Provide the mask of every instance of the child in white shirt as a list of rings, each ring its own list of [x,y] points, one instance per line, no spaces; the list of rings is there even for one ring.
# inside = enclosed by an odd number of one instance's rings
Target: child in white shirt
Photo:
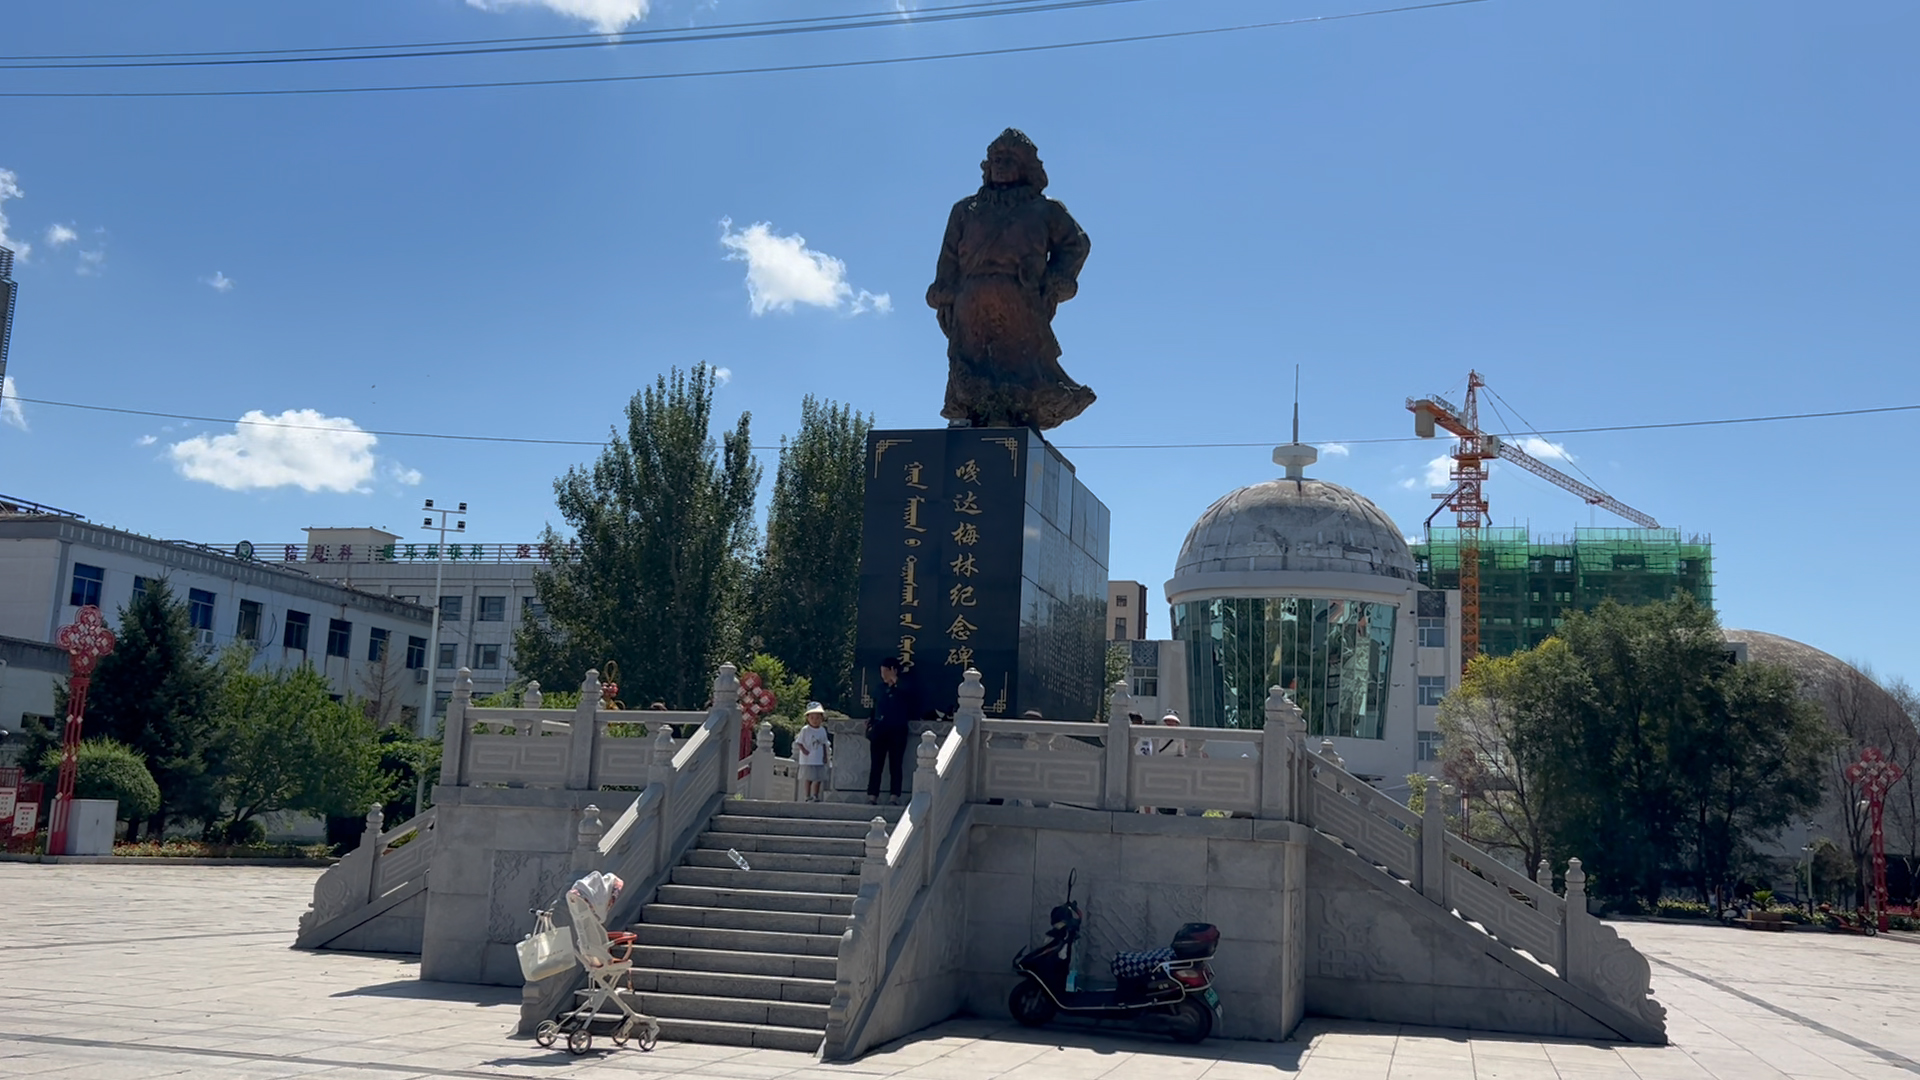
[[[822,801],[830,760],[830,736],[824,726],[825,709],[819,702],[810,702],[805,713],[806,726],[794,737],[793,746],[803,800],[813,802]]]

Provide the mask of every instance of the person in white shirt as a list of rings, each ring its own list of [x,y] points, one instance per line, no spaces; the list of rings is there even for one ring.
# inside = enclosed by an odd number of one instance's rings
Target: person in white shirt
[[[806,726],[794,737],[793,748],[804,801],[817,802],[822,800],[828,773],[830,753],[830,737],[824,725],[825,709],[819,702],[810,702],[805,713]]]

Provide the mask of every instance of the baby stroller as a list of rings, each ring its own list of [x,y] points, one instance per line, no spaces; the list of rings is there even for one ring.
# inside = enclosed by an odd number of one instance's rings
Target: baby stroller
[[[624,985],[632,966],[631,954],[636,937],[633,933],[605,931],[604,920],[623,883],[614,875],[594,871],[576,882],[565,897],[572,923],[575,955],[588,974],[590,994],[581,1005],[553,1020],[543,1021],[535,1030],[535,1040],[548,1049],[564,1034],[568,1052],[577,1056],[590,1049],[595,1034],[609,1036],[617,1046],[625,1046],[632,1038],[644,1052],[654,1049],[661,1029],[657,1020],[635,1010],[630,999],[635,993]],[[611,1000],[618,1012],[602,1013],[601,1007]]]

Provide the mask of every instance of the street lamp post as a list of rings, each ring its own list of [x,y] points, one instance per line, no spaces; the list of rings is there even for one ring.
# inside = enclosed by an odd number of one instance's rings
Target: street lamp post
[[[1905,771],[1897,764],[1886,760],[1878,748],[1869,746],[1863,750],[1861,758],[1846,768],[1846,778],[1860,789],[1865,797],[1862,801],[1870,816],[1873,887],[1872,902],[1877,916],[1878,930],[1888,930],[1886,872],[1883,825],[1884,799],[1889,789],[1903,777]]]
[[[420,737],[432,737],[435,712],[438,660],[441,626],[442,589],[447,532],[464,533],[466,521],[458,518],[454,526],[448,527],[448,517],[454,515],[464,515],[467,511],[467,504],[461,501],[454,510],[436,508],[433,499],[425,500],[424,508],[428,515],[423,521],[423,529],[439,533],[439,544],[435,549],[436,574],[429,645],[426,661],[429,674],[426,681],[426,692],[417,732]],[[439,519],[437,526],[432,515],[438,515]]]
[[[1813,885],[1811,875],[1811,861],[1814,845],[1811,838],[1801,849],[1803,856],[1803,877],[1805,884],[1805,901],[1809,918],[1813,915],[1814,908],[1813,891]]]

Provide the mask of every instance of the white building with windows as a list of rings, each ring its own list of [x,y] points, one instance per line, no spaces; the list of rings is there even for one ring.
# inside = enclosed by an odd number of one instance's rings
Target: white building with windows
[[[1274,461],[1287,469],[1285,477],[1233,490],[1209,507],[1191,529],[1164,590],[1171,610],[1174,642],[1184,647],[1188,709],[1180,714],[1194,727],[1245,727],[1261,725],[1269,686],[1285,687],[1303,711],[1311,739],[1330,738],[1349,767],[1390,794],[1404,795],[1408,773],[1436,771],[1439,741],[1435,719],[1439,702],[1458,681],[1458,595],[1421,588],[1410,548],[1397,526],[1374,503],[1348,488],[1304,476],[1318,456],[1311,446],[1292,444],[1275,449]]]
[[[214,651],[240,642],[254,650],[258,666],[274,668],[309,663],[326,677],[337,694],[371,702],[381,723],[407,722],[425,690],[430,610],[421,604],[344,586],[287,565],[268,563],[188,542],[160,540],[90,523],[77,515],[18,504],[0,505],[0,637],[49,646],[83,605],[98,605],[112,626],[122,608],[153,581],[164,578],[186,607],[199,643]],[[0,674],[0,701],[50,702],[51,685],[62,674],[10,663]],[[0,727],[17,731],[23,718],[9,707],[0,717]]]

